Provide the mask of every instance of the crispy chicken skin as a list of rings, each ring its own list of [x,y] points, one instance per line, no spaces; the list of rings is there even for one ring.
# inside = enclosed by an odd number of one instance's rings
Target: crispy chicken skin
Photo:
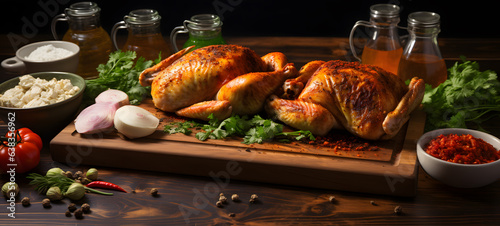
[[[331,128],[336,128],[340,125],[352,133],[360,137],[372,140],[393,138],[409,118],[409,114],[421,103],[425,87],[422,79],[413,78],[408,88],[399,77],[378,67],[351,62],[339,61],[328,61],[317,68],[295,101],[312,103],[328,110],[336,121],[324,120],[330,129],[322,128],[316,135],[325,135]],[[309,129],[326,125],[319,123],[314,125],[304,124],[304,121],[317,122],[318,120],[308,119],[319,117],[328,118],[320,107],[296,108],[292,113],[284,110],[283,104],[279,104],[278,98],[274,97],[269,99],[266,108],[267,112],[285,123],[298,129]],[[295,117],[287,116],[294,113]],[[306,68],[312,66],[305,64]],[[299,119],[301,123],[294,122]]]
[[[143,86],[151,85],[151,93],[154,105],[161,110],[178,114],[185,117],[208,120],[207,116],[213,113],[215,117],[221,120],[229,117],[232,113],[239,114],[254,114],[262,110],[267,97],[282,85],[285,79],[296,76],[297,71],[293,65],[288,63],[285,55],[278,52],[269,53],[260,58],[255,52],[248,48],[235,45],[215,45],[202,48],[189,52],[189,48],[182,50],[142,73],[139,80]]]
[[[184,55],[185,50],[175,54],[160,63],[156,71],[146,71],[141,74],[141,84],[147,85],[147,78],[154,76],[151,86],[151,93],[155,106],[163,111],[174,112],[182,108],[204,101],[212,99],[222,86],[233,79],[241,75],[252,72],[265,71],[267,67],[266,63],[253,51],[244,47],[233,45],[218,45],[197,49]]]

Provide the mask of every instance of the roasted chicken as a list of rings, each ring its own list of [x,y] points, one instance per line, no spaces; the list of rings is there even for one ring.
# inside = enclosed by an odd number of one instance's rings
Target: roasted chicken
[[[141,73],[140,78],[141,85],[146,86],[151,85],[151,93],[154,105],[163,111],[174,112],[178,115],[193,118],[208,120],[208,116],[213,113],[216,118],[223,120],[233,114],[255,114],[263,109],[265,101],[274,91],[280,87],[287,78],[296,77],[297,71],[292,63],[288,63],[284,54],[276,52],[260,57],[251,49],[235,45],[216,45],[197,49],[191,52],[189,48],[182,50]]]
[[[425,85],[423,79],[413,78],[408,86],[397,76],[378,67],[360,64],[356,62],[334,61],[325,62],[315,61],[305,64],[297,78],[287,80],[284,85],[284,98],[279,98],[274,95],[270,97],[265,107],[268,114],[297,129],[308,130],[317,135],[325,135],[331,130],[337,128],[343,128],[360,137],[372,140],[392,138],[409,119],[409,114],[420,105],[424,94]]]

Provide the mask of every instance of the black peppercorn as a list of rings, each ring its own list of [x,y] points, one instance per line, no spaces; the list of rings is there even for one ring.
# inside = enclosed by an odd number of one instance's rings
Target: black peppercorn
[[[28,197],[24,197],[21,201],[22,205],[25,206],[29,206],[30,204],[30,199]]]

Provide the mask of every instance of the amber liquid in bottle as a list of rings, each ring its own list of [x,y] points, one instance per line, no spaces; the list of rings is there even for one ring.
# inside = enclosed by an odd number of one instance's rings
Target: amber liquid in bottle
[[[124,46],[123,50],[135,51],[138,58],[142,56],[147,60],[154,60],[158,59],[160,52],[161,54],[161,59],[164,59],[170,55],[170,48],[166,42],[165,43],[163,36],[159,33],[154,34],[140,34],[130,35],[127,40]]]
[[[398,75],[405,81],[414,77],[418,77],[424,79],[425,82],[435,88],[436,87],[447,79],[447,70],[446,65],[444,60],[434,55],[419,53],[415,53],[410,55],[407,59],[403,57],[401,60],[400,69],[399,67]]]
[[[98,72],[96,69],[99,64],[106,64],[107,61],[112,50],[112,43],[106,31],[101,27],[95,28],[95,29],[79,31],[77,32],[71,29],[67,31],[62,40],[72,42],[80,46],[79,65],[76,73],[84,78],[94,78],[98,77]]]
[[[365,46],[362,55],[361,59],[363,64],[368,64],[377,66],[395,74],[397,74],[398,70],[399,63],[403,49],[402,47],[392,50],[378,50]]]

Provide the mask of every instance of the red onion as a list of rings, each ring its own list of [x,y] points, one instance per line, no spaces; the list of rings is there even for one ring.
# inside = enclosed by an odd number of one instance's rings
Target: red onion
[[[95,102],[98,103],[117,102],[121,105],[120,106],[128,105],[129,104],[129,100],[128,95],[124,92],[120,90],[113,89],[109,89],[105,91],[104,91],[98,95],[95,99]]]
[[[75,120],[75,127],[77,132],[83,134],[91,134],[101,132],[107,132],[113,129],[114,125],[114,117],[115,113],[120,106],[119,102],[108,102],[104,103],[97,103],[90,106],[86,108],[79,114]]]

